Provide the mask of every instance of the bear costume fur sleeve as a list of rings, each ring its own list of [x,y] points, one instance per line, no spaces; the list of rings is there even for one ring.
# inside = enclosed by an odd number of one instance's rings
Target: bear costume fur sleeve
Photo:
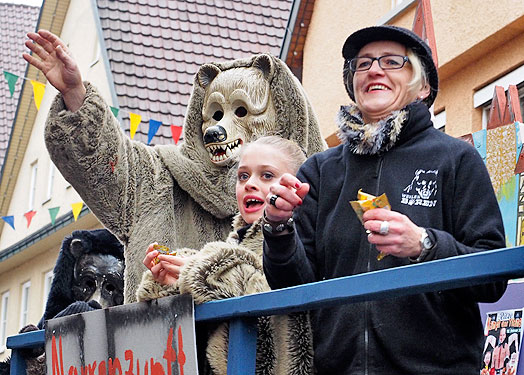
[[[198,252],[194,252],[191,258],[182,269],[178,283],[170,286],[160,284],[154,281],[149,270],[144,273],[142,282],[137,291],[138,300],[149,300],[180,292],[191,294],[197,304],[215,300],[262,292],[271,290],[263,273],[262,260],[262,249],[263,237],[259,220],[248,228],[241,241],[238,233],[247,225],[239,214],[235,218],[232,231],[225,242],[212,242],[207,244]],[[312,335],[308,313],[296,313],[292,314],[258,318],[258,326],[256,374],[279,375],[304,375],[313,374],[313,362]],[[222,323],[211,332],[207,343],[206,356],[214,375],[227,374],[228,335],[229,323]]]
[[[54,100],[46,123],[45,136],[46,145],[53,161],[64,177],[72,185],[99,220],[125,244],[125,303],[135,302],[136,290],[145,269],[142,260],[148,245],[154,241],[172,248],[186,248],[200,249],[208,242],[225,239],[230,228],[232,218],[237,209],[234,191],[236,157],[228,157],[241,144],[259,136],[275,134],[295,141],[308,156],[326,148],[316,119],[302,86],[283,62],[273,56],[262,54],[249,58],[220,63],[202,65],[195,77],[193,90],[188,106],[184,125],[183,142],[179,145],[161,145],[153,147],[131,140],[123,131],[107,105],[93,86],[86,82],[87,93],[82,106],[75,112],[67,111],[60,93]],[[205,132],[208,127],[220,130],[210,134]],[[238,102],[247,103],[241,107],[236,107]],[[224,104],[220,111],[214,107]],[[205,147],[204,138],[209,144]],[[266,116],[270,121],[263,121]]]

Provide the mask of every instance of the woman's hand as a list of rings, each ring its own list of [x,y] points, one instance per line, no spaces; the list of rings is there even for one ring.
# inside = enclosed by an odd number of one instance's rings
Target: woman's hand
[[[398,257],[406,257],[417,258],[422,251],[420,241],[422,234],[423,228],[417,226],[405,215],[398,212],[380,208],[376,208],[365,212],[363,216],[364,228],[370,231],[368,235],[368,241],[375,246],[380,252]],[[380,234],[381,225],[385,221],[389,222],[389,229],[387,234]]]
[[[82,104],[85,98],[86,90],[83,84],[81,74],[76,62],[72,59],[71,54],[67,47],[57,36],[46,30],[39,30],[38,33],[29,32],[27,35],[30,40],[25,42],[26,47],[39,57],[40,59],[26,53],[23,54],[23,58],[32,65],[44,73],[47,79],[56,89],[62,93],[66,107],[71,111],[76,111]]]
[[[151,243],[148,248],[143,263],[151,272],[154,280],[160,284],[171,285],[178,281],[182,267],[184,266],[189,259],[189,257],[185,257],[163,254],[153,248],[156,243]],[[156,262],[155,258],[158,258],[158,263]]]
[[[279,222],[284,221],[292,217],[294,208],[302,204],[302,201],[309,191],[309,184],[303,183],[291,174],[285,173],[280,178],[278,183],[271,185],[266,200],[265,214],[267,219],[274,222]],[[271,196],[278,195],[278,197],[271,205]]]

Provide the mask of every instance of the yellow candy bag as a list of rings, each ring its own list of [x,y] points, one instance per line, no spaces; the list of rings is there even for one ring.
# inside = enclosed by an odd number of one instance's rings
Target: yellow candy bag
[[[155,244],[154,246],[153,244],[153,249],[158,251],[161,254],[173,255],[177,255],[177,251],[175,250],[171,251],[168,247],[163,245]],[[159,257],[155,257],[153,261],[153,262],[155,265],[159,263],[161,261],[157,258]]]
[[[350,201],[350,204],[360,221],[363,223],[363,219],[362,218],[365,211],[376,208],[384,208],[390,210],[391,208],[387,197],[385,193],[377,197],[373,195],[363,192],[360,188],[357,195],[357,201]],[[383,259],[387,254],[380,252],[377,256],[377,260]]]

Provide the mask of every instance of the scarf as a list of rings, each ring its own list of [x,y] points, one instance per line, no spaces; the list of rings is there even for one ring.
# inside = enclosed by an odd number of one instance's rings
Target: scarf
[[[406,107],[399,110],[395,111],[388,117],[372,123],[365,124],[362,119],[362,114],[356,105],[351,104],[346,106],[341,107],[336,119],[339,130],[337,134],[342,143],[346,143],[349,147],[351,152],[355,154],[368,155],[373,155],[385,152],[392,148],[398,139],[403,126],[408,118],[408,111]]]

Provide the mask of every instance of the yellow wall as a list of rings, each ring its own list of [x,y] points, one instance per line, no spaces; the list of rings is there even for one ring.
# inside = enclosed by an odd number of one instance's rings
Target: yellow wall
[[[473,95],[475,91],[524,63],[524,0],[479,1],[432,0],[431,4],[439,61],[440,91],[435,104],[435,113],[446,110],[446,133],[457,136],[481,129],[481,109],[473,109]],[[342,82],[343,59],[341,55],[342,46],[347,36],[359,28],[380,24],[386,15],[393,11],[391,0],[350,0],[342,2],[334,0],[316,0],[304,51],[303,84],[319,119],[324,137],[328,137],[336,131],[334,118],[340,106],[350,102]],[[415,2],[391,19],[388,23],[411,28],[415,11]]]

